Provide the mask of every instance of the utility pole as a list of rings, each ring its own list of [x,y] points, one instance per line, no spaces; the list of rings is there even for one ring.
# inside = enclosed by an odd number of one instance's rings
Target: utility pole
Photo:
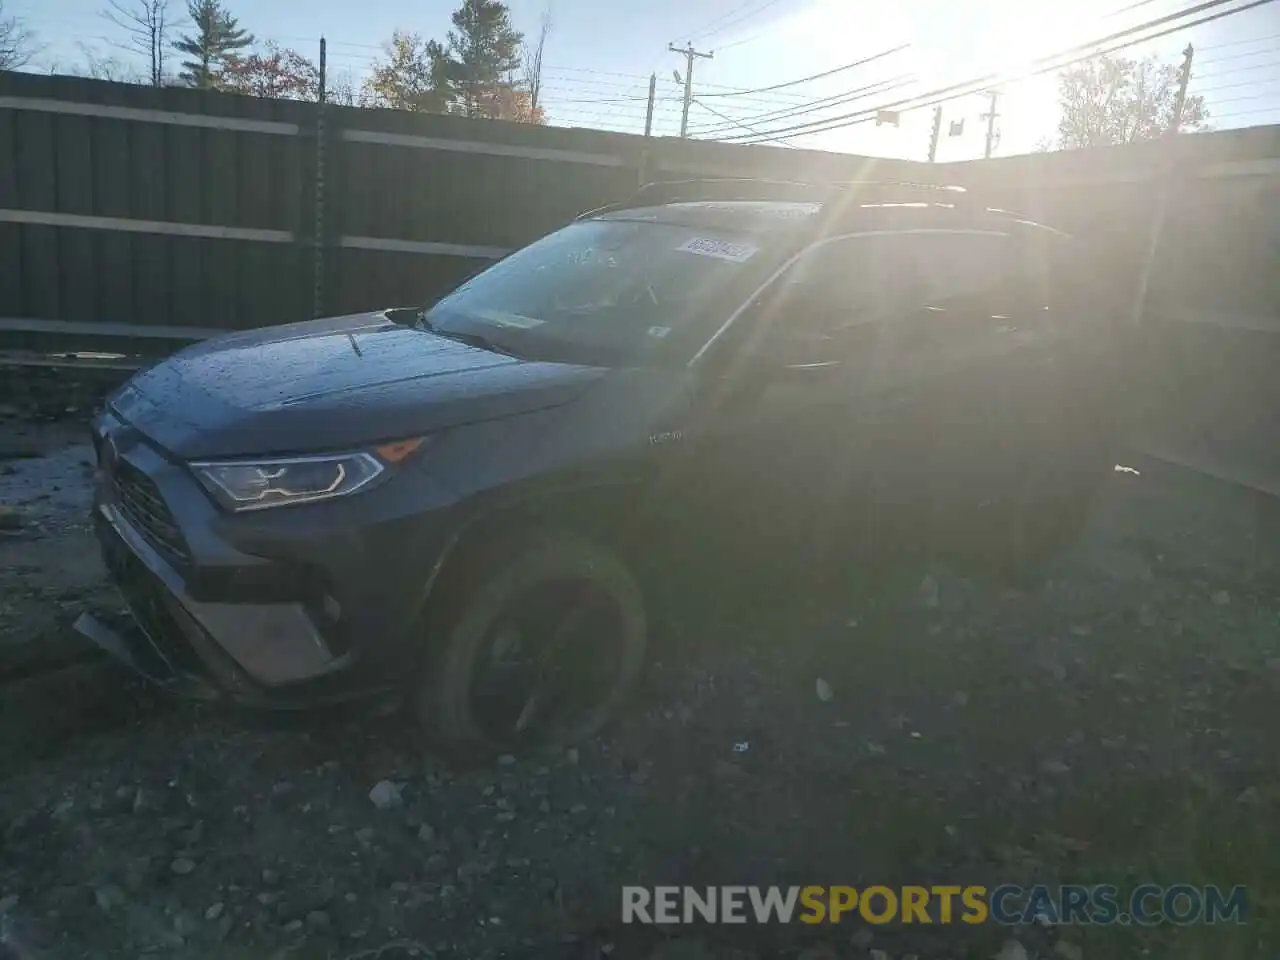
[[[1170,196],[1174,188],[1177,164],[1173,150],[1168,150],[1166,154],[1158,184],[1146,253],[1131,311],[1130,321],[1135,327],[1142,322],[1151,278],[1159,255],[1159,248],[1164,233]],[[1183,52],[1184,58],[1180,71],[1179,83],[1174,106],[1168,128],[1163,132],[1166,139],[1176,136],[1180,128],[1189,83],[1194,52],[1193,46],[1189,43]]]
[[[655,109],[656,89],[656,72],[651,74],[649,82],[648,97],[644,136],[647,138],[651,136],[652,123]]]
[[[321,35],[319,47],[319,59],[316,116],[314,211],[313,260],[313,300],[312,307],[313,319],[322,316],[324,298],[324,258],[326,159],[327,140],[325,110],[327,102],[327,40]]]
[[[940,135],[942,121],[943,109],[941,105],[935,106],[932,130],[928,154],[928,161],[931,163],[935,162]]]
[[[1183,52],[1184,58],[1180,73],[1179,82],[1175,104],[1169,128],[1166,132],[1166,136],[1175,136],[1180,128],[1189,83],[1194,52],[1193,46],[1189,43]]]
[[[984,157],[989,160],[994,149],[997,133],[995,129],[995,121],[998,116],[996,109],[1000,91],[992,90],[987,93],[990,99],[989,111],[981,116],[988,121]]]
[[[687,43],[686,48],[680,49],[669,43],[669,51],[684,55],[686,59],[686,70],[683,81],[684,87],[683,109],[680,135],[682,139],[687,137],[688,116],[692,98],[693,67],[695,58],[713,59],[713,53],[696,51],[691,43]]]

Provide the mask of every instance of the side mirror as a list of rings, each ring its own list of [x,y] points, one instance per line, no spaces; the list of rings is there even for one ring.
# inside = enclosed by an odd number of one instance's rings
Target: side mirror
[[[398,307],[386,309],[383,313],[390,322],[402,326],[413,326],[424,311],[424,307]]]

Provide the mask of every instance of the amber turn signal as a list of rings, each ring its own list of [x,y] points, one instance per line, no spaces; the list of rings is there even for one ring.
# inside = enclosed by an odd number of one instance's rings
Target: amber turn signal
[[[425,438],[418,437],[393,442],[373,447],[374,451],[383,461],[394,464],[402,461],[419,448],[423,443]]]

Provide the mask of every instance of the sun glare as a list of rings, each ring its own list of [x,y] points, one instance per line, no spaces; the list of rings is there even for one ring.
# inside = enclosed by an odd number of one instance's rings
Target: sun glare
[[[1015,80],[1026,76],[1039,67],[1037,60],[1067,49],[1105,31],[1100,29],[1102,20],[1114,7],[1114,0],[1110,4],[1095,0],[1082,0],[1073,4],[1050,3],[1021,3],[1016,0],[992,0],[983,7],[986,28],[975,46],[975,52],[985,72],[998,73],[1002,79]]]

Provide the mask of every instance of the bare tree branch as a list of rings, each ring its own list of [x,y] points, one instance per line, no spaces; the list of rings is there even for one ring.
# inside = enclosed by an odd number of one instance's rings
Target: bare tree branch
[[[5,16],[3,0],[0,0],[0,70],[16,70],[28,65],[38,52],[34,34],[27,30],[21,20],[15,16]]]
[[[1149,57],[1140,61],[1102,55],[1066,69],[1059,76],[1060,119],[1058,145],[1063,149],[1096,147],[1155,139],[1164,136],[1174,122],[1179,74],[1178,68]],[[1204,129],[1207,117],[1202,96],[1188,96],[1178,123],[1179,132]]]
[[[547,8],[542,15],[536,41],[531,45],[523,44],[521,64],[525,86],[530,98],[530,112],[536,116],[538,112],[542,80],[544,51],[549,36],[554,26],[551,10]]]
[[[352,107],[357,105],[358,95],[352,72],[349,68],[339,73],[333,70],[330,76],[326,98],[328,102],[335,105]]]
[[[100,51],[81,41],[78,45],[84,59],[82,64],[66,70],[58,70],[73,76],[80,76],[100,80],[124,83],[143,84],[148,82],[146,77],[130,64],[116,57],[103,55]]]
[[[170,0],[106,0],[106,5],[100,14],[112,24],[125,32],[128,38],[117,47],[140,53],[147,58],[150,68],[150,83],[157,87],[164,83],[164,55],[168,45],[167,34],[172,24],[168,8]]]

